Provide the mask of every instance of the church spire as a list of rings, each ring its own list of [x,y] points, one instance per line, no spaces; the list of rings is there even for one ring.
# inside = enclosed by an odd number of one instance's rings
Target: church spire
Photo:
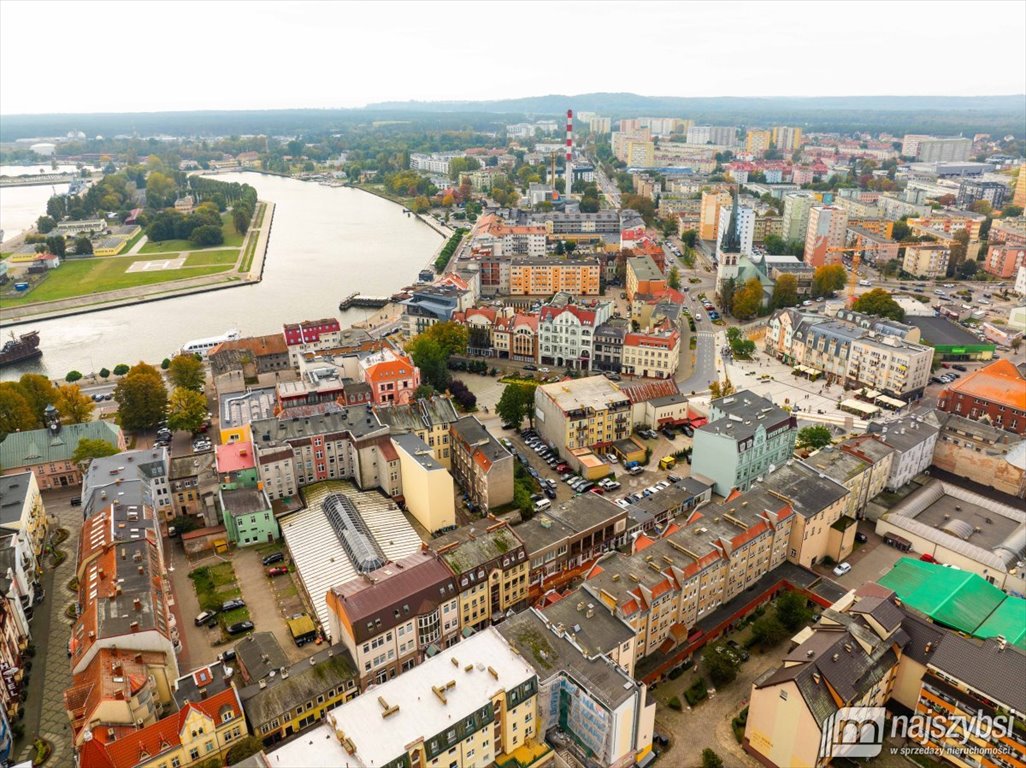
[[[739,253],[741,250],[741,241],[740,234],[738,230],[738,217],[739,187],[734,192],[730,222],[721,243],[721,252],[728,253]]]

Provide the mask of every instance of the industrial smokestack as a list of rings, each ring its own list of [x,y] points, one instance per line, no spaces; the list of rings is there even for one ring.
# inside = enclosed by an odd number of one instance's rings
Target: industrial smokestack
[[[569,198],[571,194],[573,177],[572,168],[573,140],[573,127],[572,129],[573,114],[572,109],[568,109],[567,114],[565,179],[565,195]]]

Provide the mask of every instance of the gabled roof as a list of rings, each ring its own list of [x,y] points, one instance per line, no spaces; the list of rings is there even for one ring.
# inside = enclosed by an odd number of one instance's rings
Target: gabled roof
[[[47,463],[65,462],[71,459],[81,439],[105,440],[118,448],[122,441],[120,428],[106,420],[99,420],[78,424],[64,425],[56,435],[47,429],[40,429],[9,433],[0,440],[0,466],[7,470]]]
[[[992,402],[1022,411],[1026,409],[1026,379],[1011,361],[1004,359],[999,359],[982,368],[968,374],[963,378],[949,385],[945,391],[950,395],[962,395]]]

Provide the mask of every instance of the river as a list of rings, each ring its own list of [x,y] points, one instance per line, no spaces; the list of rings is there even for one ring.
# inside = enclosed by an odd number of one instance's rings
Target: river
[[[369,295],[388,295],[416,280],[443,238],[417,218],[403,214],[400,206],[360,190],[327,187],[314,183],[252,173],[218,174],[220,180],[245,182],[256,188],[260,199],[276,203],[276,207],[262,282],[248,286],[99,311],[61,319],[25,323],[12,329],[17,333],[37,328],[41,336],[42,358],[2,369],[0,379],[9,380],[29,370],[61,379],[71,369],[87,373],[139,361],[158,362],[191,339],[218,335],[235,326],[248,336],[282,331],[282,323],[339,316],[344,327],[374,314],[374,310],[352,310],[339,314],[338,301],[356,291]]]
[[[46,203],[53,194],[67,192],[69,184],[59,184],[57,185],[38,185],[19,187],[0,187],[0,230],[4,233],[0,241],[12,239],[31,227],[41,215],[46,214]],[[73,165],[59,165],[55,171],[49,164],[33,166],[0,166],[0,176],[35,176],[41,173],[74,172],[78,169]]]

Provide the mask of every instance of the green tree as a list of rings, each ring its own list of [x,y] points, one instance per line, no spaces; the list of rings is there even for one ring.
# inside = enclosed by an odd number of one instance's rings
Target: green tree
[[[84,236],[80,236],[75,239],[75,253],[79,255],[89,255],[93,253],[93,248],[92,243],[88,237]]]
[[[169,429],[193,432],[197,432],[206,420],[207,404],[205,397],[195,390],[179,386],[173,390],[167,402],[167,421]]]
[[[53,230],[57,224],[57,222],[52,216],[44,215],[38,218],[36,222],[36,229],[41,234],[47,234]]]
[[[199,247],[205,247],[223,244],[224,240],[222,228],[218,226],[210,225],[202,225],[193,229],[189,239],[192,243]]]
[[[807,599],[799,592],[788,591],[779,596],[776,602],[776,616],[785,629],[793,633],[806,624],[810,620],[812,613],[807,604]]]
[[[814,271],[811,289],[814,297],[830,296],[834,291],[842,289],[845,285],[847,280],[847,274],[843,265],[837,264],[829,264],[819,267]]]
[[[952,240],[949,247],[949,255],[946,276],[951,277],[957,274],[961,266],[965,261],[967,254],[969,239],[969,234],[965,228],[959,230],[952,236]]]
[[[205,383],[205,371],[204,366],[200,359],[194,354],[183,353],[177,355],[171,360],[168,370],[168,377],[173,386],[193,390],[198,392]]]
[[[710,748],[704,748],[702,752],[702,768],[723,768],[724,764],[722,758],[714,751]]]
[[[36,424],[40,427],[44,425],[44,413],[47,406],[54,404],[57,398],[57,389],[47,377],[40,374],[27,373],[22,375],[19,380],[18,385],[24,397],[28,403],[36,419]]]
[[[710,645],[705,648],[702,658],[703,667],[715,686],[720,687],[733,681],[737,675],[737,669],[733,661],[724,653],[718,653],[715,646]]]
[[[736,318],[742,320],[747,320],[756,316],[761,308],[763,297],[763,291],[761,283],[758,278],[753,277],[745,283],[741,289],[736,291],[733,297],[732,315]]]
[[[161,363],[160,368],[165,371],[169,370],[171,359],[169,358],[164,358]]]
[[[66,382],[71,383],[79,380],[83,378],[82,373],[76,370],[71,370],[66,374],[65,379]]]
[[[894,223],[891,234],[892,239],[898,242],[902,242],[908,240],[911,235],[911,229],[907,223],[907,217],[903,217]]]
[[[775,282],[771,299],[771,309],[777,309],[796,306],[799,303],[798,298],[798,286],[796,277],[792,274],[788,273],[784,273],[779,276]]]
[[[262,751],[263,747],[261,740],[253,736],[248,736],[236,742],[228,751],[226,757],[226,764],[230,766],[240,762],[253,755]]]
[[[775,645],[787,636],[787,631],[775,614],[766,614],[752,623],[752,638],[764,649],[771,647]]]
[[[72,461],[76,463],[88,462],[95,458],[100,458],[115,455],[119,452],[118,448],[108,441],[101,439],[84,438],[80,439],[72,456]]]
[[[114,376],[123,376],[128,373],[130,369],[128,365],[123,363],[121,364],[117,364],[113,370]]]
[[[83,393],[78,385],[70,384],[58,386],[55,404],[63,423],[82,423],[90,421],[95,408],[95,404],[91,397]]]
[[[5,435],[9,433],[34,429],[37,424],[33,409],[16,382],[0,382],[0,435]]]
[[[424,337],[438,343],[446,357],[454,355],[462,355],[466,353],[469,341],[469,331],[466,326],[449,321],[432,325],[417,337]]]
[[[118,402],[120,418],[122,427],[129,430],[149,429],[156,425],[164,416],[167,405],[167,389],[159,372],[151,366],[141,362],[131,368],[117,386],[114,393],[114,399]]]
[[[820,449],[832,443],[832,436],[830,428],[820,425],[806,427],[799,431],[796,443],[797,447],[801,448]]]
[[[679,268],[675,265],[671,267],[668,276],[668,283],[669,287],[675,290],[679,290],[681,286],[681,277]]]
[[[851,307],[856,311],[871,315],[888,318],[899,321],[904,320],[905,312],[885,289],[876,288],[867,292],[858,298]]]
[[[160,171],[155,170],[150,172],[146,180],[146,196],[148,208],[163,208],[173,205],[176,195],[176,184],[172,177]]]
[[[476,170],[480,168],[480,162],[476,159],[472,157],[458,157],[450,160],[449,165],[449,174],[451,179],[458,180],[460,173]]]
[[[988,216],[993,212],[992,204],[989,201],[981,199],[974,202],[970,205],[970,211]]]
[[[111,374],[110,370],[104,367],[97,373],[99,377],[105,380],[109,378]]]
[[[735,294],[737,290],[737,282],[735,278],[731,277],[724,281],[720,293],[721,304],[724,313],[729,314],[733,314],[733,307]]]
[[[976,274],[978,270],[978,264],[974,261],[965,261],[960,266],[958,272],[959,278],[967,280],[972,279]]]
[[[533,416],[534,393],[537,385],[518,382],[514,382],[506,385],[496,407],[496,413],[501,417],[504,424],[519,427],[525,416]]]
[[[413,360],[414,364],[420,369],[422,380],[439,391],[445,391],[450,381],[450,377],[447,366],[448,356],[438,342],[424,334],[420,334],[405,345],[405,350]]]
[[[232,212],[232,219],[234,228],[238,234],[244,234],[247,232],[251,216],[251,214],[246,210],[239,207],[235,207]]]
[[[697,231],[692,229],[684,231],[681,235],[681,241],[689,248],[695,248],[697,243],[698,235]]]

